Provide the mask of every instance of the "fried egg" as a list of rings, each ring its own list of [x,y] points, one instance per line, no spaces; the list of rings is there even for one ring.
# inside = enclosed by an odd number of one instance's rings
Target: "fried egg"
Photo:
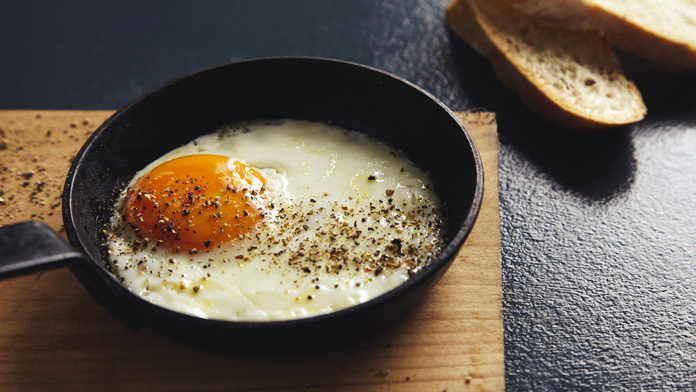
[[[172,310],[204,318],[246,321],[293,319],[328,313],[370,300],[402,283],[433,259],[444,248],[441,207],[427,175],[395,149],[364,134],[324,123],[290,120],[237,123],[200,137],[162,156],[137,173],[121,193],[105,233],[105,245],[111,270],[130,291],[153,303]]]

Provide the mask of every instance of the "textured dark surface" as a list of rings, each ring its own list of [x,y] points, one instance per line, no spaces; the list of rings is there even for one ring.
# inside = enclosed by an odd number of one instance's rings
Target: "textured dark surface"
[[[0,3],[0,108],[112,109],[171,77],[228,61],[261,56],[300,55],[334,57],[372,65],[406,78],[430,91],[453,109],[485,108],[497,112],[502,143],[500,151],[500,189],[507,386],[509,390],[696,390],[696,76],[662,75],[635,59],[623,55],[628,73],[642,89],[649,111],[648,119],[637,125],[599,134],[578,134],[548,126],[526,110],[514,94],[502,88],[485,61],[448,33],[443,20],[444,1],[274,1],[244,2],[122,2],[117,5],[104,2],[47,2],[21,1]]]

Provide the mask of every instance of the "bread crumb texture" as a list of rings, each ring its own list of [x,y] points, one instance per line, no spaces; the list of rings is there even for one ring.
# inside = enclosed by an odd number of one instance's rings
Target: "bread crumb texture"
[[[506,0],[509,5],[523,12],[538,22],[557,27],[561,27],[577,31],[597,30],[602,32],[607,39],[613,44],[646,59],[658,67],[678,71],[688,71],[696,68],[696,0],[510,0]]]
[[[631,21],[635,24],[644,26],[667,38],[680,42],[687,43],[693,47],[696,43],[696,1],[691,0],[587,0],[584,2],[589,6],[599,8],[604,12],[608,12]]]
[[[473,44],[482,53],[493,60],[497,73],[505,83],[519,92],[523,100],[543,115],[550,111],[556,113],[546,118],[562,125],[575,128],[603,128],[635,122],[645,117],[646,109],[639,91],[624,75],[620,65],[607,41],[595,32],[580,32],[550,27],[536,23],[530,18],[499,1],[455,0],[460,3],[466,2],[468,6],[458,8],[459,15],[455,14],[454,1],[449,8],[448,15],[451,25],[459,18],[468,17],[462,13],[470,12],[479,30],[474,32],[486,37],[473,37],[470,27],[462,37]],[[533,85],[532,93],[524,85]]]

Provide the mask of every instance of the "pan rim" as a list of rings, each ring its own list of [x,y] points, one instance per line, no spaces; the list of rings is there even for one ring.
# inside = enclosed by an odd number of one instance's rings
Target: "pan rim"
[[[322,322],[326,320],[336,319],[371,308],[413,289],[452,261],[470,233],[478,216],[482,202],[484,181],[482,161],[477,147],[471,135],[459,118],[442,102],[427,91],[403,78],[373,67],[349,61],[322,57],[294,56],[278,56],[257,58],[231,62],[199,70],[170,80],[142,94],[119,109],[100,125],[84,143],[74,158],[67,174],[62,196],[62,212],[65,230],[70,243],[85,255],[85,259],[105,277],[112,279],[121,294],[129,296],[154,311],[164,311],[193,322],[206,324],[212,327],[221,326],[228,328],[278,328],[303,325]],[[110,125],[133,107],[159,91],[172,86],[182,81],[197,75],[243,64],[260,63],[270,61],[300,61],[342,64],[374,72],[406,85],[436,104],[456,123],[463,133],[470,148],[474,166],[475,187],[471,204],[463,221],[452,238],[438,256],[414,276],[391,289],[365,302],[347,307],[333,312],[301,318],[263,321],[246,321],[203,318],[178,312],[150,302],[133,293],[121,284],[111,272],[104,266],[102,261],[92,259],[85,250],[86,239],[82,239],[76,229],[76,219],[73,213],[72,203],[75,178],[83,164],[83,159],[89,151],[98,137],[109,129]]]

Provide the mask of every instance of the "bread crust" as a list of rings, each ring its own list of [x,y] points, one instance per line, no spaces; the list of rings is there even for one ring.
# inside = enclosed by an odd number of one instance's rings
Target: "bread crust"
[[[568,106],[561,98],[542,88],[542,84],[529,73],[515,65],[515,61],[503,50],[500,42],[495,41],[499,38],[491,33],[487,20],[481,14],[474,1],[468,0],[453,0],[447,7],[446,16],[451,29],[458,35],[467,41],[479,52],[490,60],[497,74],[505,85],[517,91],[523,101],[534,110],[549,121],[567,128],[587,130],[600,130],[612,128],[641,120],[647,112],[636,85],[629,81],[629,86],[632,94],[643,106],[628,118],[611,120],[594,118],[576,108]],[[604,50],[611,50],[607,44]]]
[[[597,28],[601,30],[610,41],[619,47],[646,59],[657,66],[676,71],[686,71],[696,69],[696,36],[693,43],[689,43],[676,41],[644,26],[636,23],[625,17],[594,4],[588,6],[597,21]]]
[[[660,33],[658,29],[642,24],[590,0],[505,0],[513,7],[525,13],[537,21],[555,27],[562,27],[578,31],[598,30],[602,32],[612,44],[646,59],[656,66],[674,71],[686,71],[696,69],[696,37],[690,42],[681,41]]]

